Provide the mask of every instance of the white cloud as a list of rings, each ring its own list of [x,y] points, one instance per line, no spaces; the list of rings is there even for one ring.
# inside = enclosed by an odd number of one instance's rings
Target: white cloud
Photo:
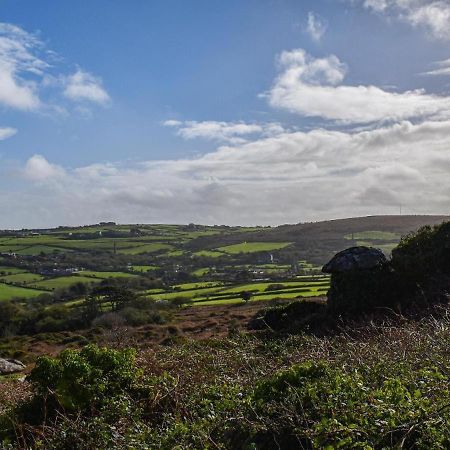
[[[107,104],[110,100],[110,96],[103,87],[101,79],[91,74],[80,69],[78,69],[75,73],[65,78],[64,85],[65,85],[64,94],[66,97],[74,101],[87,101],[103,105]]]
[[[426,72],[422,74],[424,75],[437,76],[445,76],[450,75],[450,59],[446,59],[448,60],[439,61],[434,64],[437,68]]]
[[[438,39],[450,39],[450,3],[446,0],[349,0],[354,3],[362,3],[364,7],[383,14],[396,17],[416,27],[423,27],[429,31],[430,35]]]
[[[61,111],[65,105],[61,105],[62,98],[60,90],[62,86],[64,98],[74,101],[84,100],[100,104],[106,104],[110,99],[99,78],[85,71],[79,69],[71,75],[64,75],[68,68],[61,66],[62,59],[50,50],[46,46],[37,36],[17,26],[6,23],[0,23],[0,106],[23,111]],[[45,93],[51,89],[58,91],[56,96],[52,93],[52,103],[48,104],[45,98]]]
[[[43,45],[36,37],[13,25],[4,23],[0,23],[0,104],[7,107],[22,110],[36,110],[41,104],[37,91],[37,85],[32,76],[40,76],[48,66],[37,54]]]
[[[198,138],[220,142],[234,144],[240,144],[246,142],[248,137],[258,135],[266,136],[279,134],[285,130],[277,123],[264,123],[262,124],[256,123],[209,121],[186,121],[168,120],[163,123],[166,126],[177,128],[177,134],[185,139],[194,139]]]
[[[64,177],[65,173],[64,169],[59,166],[49,163],[43,156],[39,155],[33,155],[27,162],[22,172],[24,177],[30,180],[35,181],[46,181],[60,177]]]
[[[422,90],[408,91],[399,93],[389,92],[375,86],[354,86],[341,84],[345,78],[347,67],[334,55],[323,58],[313,58],[301,49],[283,52],[279,58],[280,74],[276,79],[271,89],[263,96],[267,97],[271,106],[283,109],[308,117],[317,117],[347,123],[367,123],[379,121],[394,121],[417,118],[422,119],[433,116],[446,117],[450,116],[450,97],[428,95]]]
[[[17,129],[10,127],[0,127],[0,141],[3,140],[7,139],[13,136],[17,133]]]
[[[38,182],[23,187],[21,192],[0,199],[0,207],[8,208],[12,215],[2,218],[1,227],[29,224],[44,226],[65,223],[95,222],[105,217],[123,222],[190,222],[240,224],[274,224],[370,214],[397,213],[400,203],[408,213],[441,213],[449,209],[450,187],[449,171],[450,121],[436,122],[428,121],[420,124],[404,122],[369,131],[347,132],[318,129],[308,132],[288,132],[269,138],[259,138],[240,145],[224,146],[199,158],[167,161],[151,161],[134,166],[99,164],[72,170],[53,165],[41,157],[35,156],[27,163],[24,171]],[[18,209],[27,212],[27,220],[23,217]],[[19,201],[22,208],[13,208]]]
[[[328,27],[327,21],[315,13],[313,12],[309,12],[308,15],[306,27],[306,31],[314,41],[320,41],[326,32]]]

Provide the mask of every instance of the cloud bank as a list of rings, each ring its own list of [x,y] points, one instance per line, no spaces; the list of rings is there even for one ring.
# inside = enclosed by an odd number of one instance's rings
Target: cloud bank
[[[435,116],[450,116],[450,97],[425,94],[424,90],[418,90],[402,92],[389,92],[375,86],[353,86],[343,84],[348,68],[334,54],[323,58],[315,58],[309,55],[302,49],[296,49],[291,51],[284,51],[278,58],[280,73],[270,90],[264,94],[272,107],[285,110],[307,117],[316,117],[351,124],[366,123],[384,121],[399,121],[407,119],[423,119]]]
[[[0,219],[0,227],[39,227],[113,220],[124,222],[196,222],[212,224],[275,224],[381,213],[397,213],[402,205],[405,212],[419,214],[448,212],[450,193],[449,169],[450,129],[450,96],[428,94],[423,90],[392,92],[373,85],[352,85],[345,82],[349,67],[335,55],[316,58],[301,48],[282,52],[277,59],[277,75],[268,91],[260,95],[272,108],[291,113],[293,118],[312,117],[321,119],[322,126],[310,131],[299,131],[276,122],[255,122],[204,120],[168,120],[162,123],[184,140],[200,139],[211,141],[213,150],[197,158],[160,161],[145,161],[138,164],[109,163],[70,168],[54,163],[41,154],[34,154],[24,165],[11,169],[10,178],[20,176],[20,182],[0,193],[0,206],[10,213]],[[6,79],[0,105],[24,111],[40,110],[45,103],[42,94],[46,85],[59,90],[62,97],[76,104],[108,105],[111,99],[100,78],[79,68],[62,74],[51,75],[51,57],[40,40],[20,29],[5,27],[6,40],[0,40],[0,82]],[[383,14],[393,13],[406,14],[406,6],[421,5],[425,2],[366,0],[364,6]],[[449,61],[441,61],[428,75],[445,75]],[[0,127],[0,139],[12,136],[16,130]]]
[[[437,213],[448,210],[450,190],[448,149],[450,142],[450,121],[416,123],[404,122],[363,132],[347,132],[319,129],[308,132],[285,132],[273,137],[262,137],[253,141],[231,146],[223,146],[199,158],[168,161],[146,162],[132,167],[119,164],[100,164],[72,169],[59,167],[36,155],[28,161],[23,172],[24,179],[34,181],[34,190],[17,191],[10,199],[0,199],[2,207],[17,201],[35,220],[34,226],[65,223],[94,222],[104,219],[113,219],[125,222],[189,222],[239,224],[271,224],[380,213],[397,213],[401,204],[405,211],[412,213]],[[20,213],[12,211],[12,223],[20,223]]]

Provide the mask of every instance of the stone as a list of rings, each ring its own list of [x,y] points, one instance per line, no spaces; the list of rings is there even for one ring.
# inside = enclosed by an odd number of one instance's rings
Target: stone
[[[338,253],[326,264],[322,267],[322,272],[326,273],[335,274],[350,272],[361,270],[371,270],[383,265],[388,261],[381,250],[374,248],[360,246],[358,247],[352,247]]]
[[[23,371],[24,370],[26,366],[21,362],[17,360],[13,359],[4,359],[0,358],[0,375],[4,375],[11,374]]]

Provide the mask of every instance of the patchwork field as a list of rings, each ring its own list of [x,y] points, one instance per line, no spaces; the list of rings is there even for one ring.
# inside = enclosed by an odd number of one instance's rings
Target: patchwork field
[[[0,275],[9,275],[27,272],[26,269],[16,268],[17,267],[0,266]]]
[[[19,273],[11,275],[4,276],[0,276],[0,281],[6,283],[11,283],[13,284],[18,283],[23,284],[27,284],[43,280],[45,278],[42,276],[37,274],[29,273],[25,273]]]
[[[85,284],[97,283],[101,281],[100,279],[96,280],[95,278],[84,276],[74,275],[72,276],[65,276],[54,278],[49,279],[31,284],[30,287],[50,291],[57,289],[67,288],[74,284],[79,283],[87,283]]]
[[[311,295],[323,295],[327,288],[328,279],[312,280],[310,276],[320,273],[321,266],[337,252],[351,245],[375,246],[389,255],[402,235],[429,223],[441,223],[445,216],[381,216],[272,227],[241,227],[189,225],[141,224],[133,225],[129,224],[117,225],[111,223],[79,227],[61,227],[51,230],[37,230],[6,232],[0,239],[0,280],[8,289],[3,288],[3,298],[8,298],[9,293],[15,297],[23,293],[25,298],[35,295],[37,291],[58,292],[80,282],[88,286],[109,278],[114,279],[111,283],[129,283],[139,287],[139,291],[166,300],[180,296],[188,297],[196,302],[239,301],[242,290],[248,289],[256,300],[275,296],[289,298]],[[146,289],[154,278],[165,286],[161,289]],[[283,289],[267,290],[268,284],[283,284]],[[260,280],[260,283],[243,283],[248,279]],[[71,269],[80,271],[68,277]]]
[[[38,296],[47,292],[43,290],[31,289],[8,285],[0,282],[0,301],[8,300],[13,298],[30,299]]]
[[[232,286],[224,286],[223,283],[218,284],[210,283],[188,283],[175,286],[176,290],[171,292],[165,292],[147,291],[146,294],[157,300],[162,300],[169,301],[178,298],[182,298],[194,302],[195,305],[229,304],[242,302],[241,292],[249,292],[253,295],[251,300],[269,300],[274,298],[278,298],[282,299],[324,296],[329,288],[329,277],[324,275],[315,277],[303,278],[299,281],[276,283],[270,282],[241,284]]]

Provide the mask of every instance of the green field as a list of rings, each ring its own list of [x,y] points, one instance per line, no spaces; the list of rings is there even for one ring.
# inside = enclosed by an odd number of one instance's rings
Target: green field
[[[16,268],[17,267],[0,266],[0,274],[3,275],[9,275],[27,272],[27,270],[26,269]]]
[[[183,256],[185,252],[181,250],[176,250],[164,254],[161,256],[168,257],[176,257]]]
[[[223,286],[223,282],[195,282],[191,283],[186,283],[173,286],[175,289],[179,289],[183,291],[195,289],[199,289],[213,287],[219,287]]]
[[[278,250],[286,247],[292,243],[289,242],[243,242],[243,243],[220,247],[216,250],[233,255],[236,254],[243,253],[268,252]]]
[[[145,273],[151,271],[160,269],[160,267],[151,265],[132,265],[134,266],[130,266],[130,270],[131,270],[134,272]]]
[[[78,278],[79,277],[84,277],[104,279],[111,278],[132,278],[137,276],[138,275],[122,272],[118,272],[98,271],[94,271],[84,270],[82,271],[77,273]]]
[[[354,239],[355,240],[385,240],[383,241],[393,240],[400,241],[401,235],[397,233],[380,231],[363,231],[361,232],[357,232],[352,234],[348,234],[343,237],[348,240]]]
[[[163,250],[170,250],[174,247],[168,244],[158,243],[150,243],[142,245],[142,242],[139,246],[128,248],[119,249],[119,253],[125,254],[136,255],[146,253],[150,253],[157,252]]]
[[[41,290],[24,288],[15,286],[7,285],[0,282],[0,301],[9,300],[15,298],[19,298],[30,299],[38,296],[47,292]]]
[[[0,277],[0,282],[12,283],[27,284],[43,280],[44,278],[43,276],[36,274],[30,273],[24,272],[26,273],[19,273],[11,275],[3,276]]]
[[[267,282],[259,283],[252,283],[230,286],[226,286],[215,282],[193,283],[187,283],[173,286],[179,290],[167,292],[155,290],[146,291],[146,295],[150,295],[157,300],[171,300],[179,297],[183,297],[192,301],[199,305],[206,305],[234,303],[242,302],[240,295],[241,292],[246,291],[252,292],[252,300],[269,300],[275,298],[290,298],[307,297],[324,296],[329,288],[329,276],[320,277],[280,283]],[[280,289],[267,290],[275,284],[279,285]]]
[[[382,251],[387,255],[389,255],[396,246],[397,248],[397,243],[389,243],[379,244],[375,242],[365,241],[357,241],[357,245],[360,246],[374,247]]]
[[[79,282],[84,283],[97,283],[101,280],[95,280],[94,278],[82,276],[74,275],[72,276],[66,276],[44,280],[30,285],[34,288],[42,289],[50,291],[52,290],[70,287],[72,285]]]
[[[196,269],[196,270],[192,272],[192,275],[199,277],[201,277],[208,273],[210,270],[210,268],[208,267],[206,268],[202,268]]]
[[[216,251],[207,250],[204,250],[196,252],[195,251],[194,255],[200,257],[205,257],[216,258],[226,256],[224,253]]]
[[[19,249],[18,249],[14,252],[20,255],[29,255],[34,256],[38,255],[42,253],[46,253],[47,254],[55,252],[65,252],[70,251],[70,250],[53,246],[40,245],[36,245],[34,246],[30,246]]]

